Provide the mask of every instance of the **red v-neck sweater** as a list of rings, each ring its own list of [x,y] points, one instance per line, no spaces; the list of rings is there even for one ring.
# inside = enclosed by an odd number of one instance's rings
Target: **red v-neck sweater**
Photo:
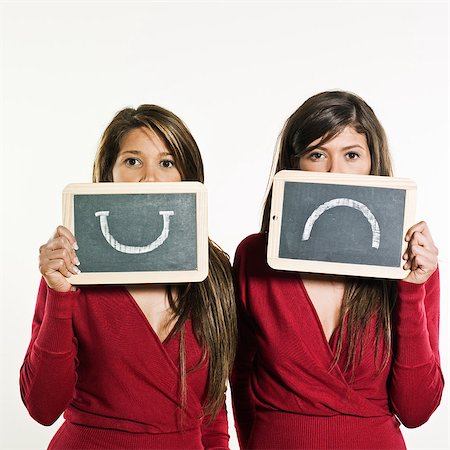
[[[185,333],[187,380],[187,394],[186,409],[182,414],[179,378],[179,333],[168,341],[161,342],[136,302],[124,287],[106,286],[83,287],[74,292],[60,293],[51,290],[42,279],[38,295],[31,340],[20,374],[21,396],[30,414],[38,422],[47,425],[52,424],[63,412],[66,420],[49,445],[49,449],[184,449],[228,449],[227,419],[224,406],[215,421],[210,424],[204,416],[202,406],[206,400],[208,377],[208,360],[204,361],[197,370],[188,372],[201,361],[202,349],[194,335],[190,321],[186,322]]]
[[[368,334],[363,356],[353,375],[343,367],[349,345],[344,339],[342,356],[338,365],[330,370],[336,350],[337,332],[327,341],[317,314],[298,273],[275,271],[266,264],[266,235],[256,234],[245,239],[237,249],[234,268],[237,286],[240,336],[237,356],[231,382],[235,421],[241,448],[252,449],[404,449],[405,445],[399,427],[399,419],[406,427],[416,427],[426,422],[440,402],[443,386],[443,379],[439,364],[438,338],[439,316],[439,276],[437,270],[423,286],[398,281],[398,299],[393,319],[394,357],[385,370],[378,374],[383,352],[381,345],[375,362],[375,319],[368,324]]]

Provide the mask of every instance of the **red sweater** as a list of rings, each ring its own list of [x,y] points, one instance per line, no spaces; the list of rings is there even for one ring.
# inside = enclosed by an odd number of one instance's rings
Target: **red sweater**
[[[74,292],[60,293],[51,290],[42,279],[38,295],[31,340],[20,374],[20,384],[22,398],[31,416],[43,425],[50,425],[64,412],[65,422],[50,443],[49,449],[149,449],[153,448],[188,449],[229,449],[225,405],[213,423],[204,420],[202,405],[206,400],[208,375],[208,360],[204,361],[198,369],[188,372],[201,360],[202,350],[194,335],[190,321],[186,322],[185,335],[187,379],[187,397],[186,410],[182,414],[179,375],[179,333],[169,340],[161,342],[132,296],[121,286],[103,286],[85,287]]]
[[[241,448],[262,449],[399,449],[406,448],[399,428],[399,419],[406,427],[416,427],[426,422],[440,402],[443,386],[443,379],[439,364],[438,338],[439,316],[439,276],[437,270],[423,286],[398,281],[398,299],[393,319],[394,358],[385,370],[378,374],[383,352],[381,344],[375,362],[375,319],[369,323],[363,356],[354,373],[343,369],[348,345],[344,338],[342,355],[337,366],[330,370],[336,350],[337,332],[327,341],[317,314],[298,273],[275,271],[266,264],[266,237],[262,234],[248,236],[238,247],[234,266],[237,286],[240,337],[237,356],[231,382],[235,420]]]

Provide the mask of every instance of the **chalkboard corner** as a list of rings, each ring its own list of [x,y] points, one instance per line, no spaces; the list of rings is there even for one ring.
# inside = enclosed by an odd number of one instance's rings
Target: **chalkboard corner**
[[[282,270],[282,268],[283,264],[280,265],[280,258],[271,256],[268,253],[267,258],[267,263],[269,267],[275,270]]]

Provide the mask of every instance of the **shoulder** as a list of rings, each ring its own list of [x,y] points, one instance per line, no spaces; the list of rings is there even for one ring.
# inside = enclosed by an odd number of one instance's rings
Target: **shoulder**
[[[256,252],[258,255],[262,253],[265,254],[267,249],[267,233],[257,233],[248,236],[240,242],[237,248],[236,252],[236,256],[242,256],[246,254],[252,255]]]
[[[256,233],[258,234],[253,234],[247,237],[238,245],[235,256],[234,263],[234,269],[239,272],[244,271],[250,273],[250,272],[261,273],[271,271],[267,263],[267,233]]]

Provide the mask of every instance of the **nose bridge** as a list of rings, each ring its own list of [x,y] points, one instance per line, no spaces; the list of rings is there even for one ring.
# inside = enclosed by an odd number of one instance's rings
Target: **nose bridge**
[[[144,169],[142,176],[142,181],[158,181],[157,178],[157,172],[154,167],[151,164],[147,164]]]
[[[338,159],[335,155],[330,154],[329,156],[328,154],[328,172],[335,173],[339,172],[339,169],[340,165]]]
[[[342,171],[342,166],[340,158],[336,155],[330,155],[329,158],[329,169],[328,171],[332,173],[338,173]]]

